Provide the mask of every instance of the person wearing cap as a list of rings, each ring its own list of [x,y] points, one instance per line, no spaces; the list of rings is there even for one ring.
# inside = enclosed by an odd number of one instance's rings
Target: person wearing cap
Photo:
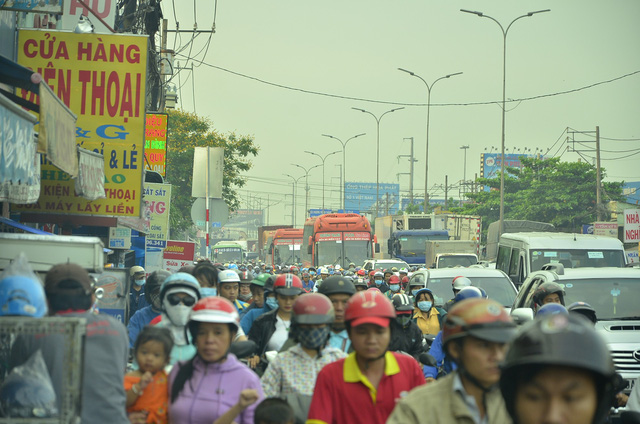
[[[427,288],[422,288],[416,292],[414,299],[414,308],[413,319],[423,334],[437,335],[441,331],[444,318],[446,316],[446,312],[441,308],[435,306],[434,296],[431,290]]]
[[[239,287],[241,281],[237,272],[231,269],[228,269],[219,271],[218,276],[218,295],[225,298],[235,305],[239,313],[250,306],[248,303],[238,300]]]
[[[459,291],[465,287],[468,287],[472,285],[472,283],[470,279],[466,277],[462,276],[457,276],[453,278],[452,283],[453,298],[452,298],[444,304],[442,309],[448,311],[451,306],[455,303],[455,298]]]
[[[331,301],[324,295],[317,293],[312,293],[298,297],[294,303],[290,331],[290,336],[296,344],[285,351],[281,351],[269,364],[264,374],[261,378],[261,383],[266,397],[278,397],[290,399],[292,405],[307,404],[299,414],[303,419],[307,417],[309,403],[314,390],[317,374],[324,366],[339,359],[343,358],[347,355],[340,350],[327,345],[331,325],[334,319],[334,311]]]
[[[388,286],[390,285],[389,281],[392,275],[394,275],[392,269],[386,269],[383,271],[384,283]]]
[[[131,284],[130,283],[129,304],[129,316],[131,317],[137,311],[147,306],[148,306],[145,295],[145,290],[144,286],[146,281],[144,268],[140,266],[132,266],[129,273]]]
[[[168,271],[162,270],[157,270],[150,274],[145,285],[145,295],[148,306],[140,309],[131,316],[127,325],[129,337],[129,344],[131,349],[133,349],[137,338],[140,331],[153,320],[159,316],[161,312],[161,305],[160,292],[161,286],[165,279],[171,275]]]
[[[356,292],[368,290],[368,285],[364,278],[360,277],[356,277],[353,282],[356,290]]]
[[[444,323],[443,335],[444,347],[448,355],[456,362],[458,369],[440,380],[435,384],[430,384],[412,391],[404,398],[399,401],[388,421],[389,424],[402,424],[439,422],[446,423],[473,423],[502,424],[510,421],[498,384],[500,380],[500,364],[505,358],[506,344],[516,334],[516,327],[505,309],[496,301],[480,298],[472,298],[457,302],[452,306]]]
[[[388,351],[391,334],[390,323],[396,315],[392,304],[380,291],[368,290],[354,294],[349,300],[345,312],[345,322],[354,351],[345,358],[327,365],[319,372],[306,424],[359,423],[383,424],[400,398],[412,389],[426,383],[417,362],[411,356]]]
[[[86,332],[83,351],[81,405],[81,422],[88,423],[107,424],[111,423],[124,424],[129,422],[125,411],[126,397],[124,387],[124,376],[129,354],[129,346],[126,329],[122,323],[110,315],[94,313],[91,309],[95,301],[95,292],[93,280],[86,270],[74,263],[64,263],[52,267],[46,274],[44,291],[48,302],[50,315],[59,317],[82,318],[86,320]],[[33,337],[23,337],[16,341],[12,349],[10,364],[15,366],[21,364],[38,350],[41,350],[60,405],[68,390],[62,385],[68,366],[64,364],[66,346],[62,345],[63,339],[57,335],[37,335]]]
[[[539,285],[532,297],[534,303],[533,308],[537,311],[541,307],[546,304],[551,303],[556,303],[565,306],[564,299],[565,292],[563,288],[558,284],[554,282],[546,282]]]
[[[327,279],[325,284],[319,289],[319,293],[323,294],[331,300],[334,309],[335,317],[334,322],[332,323],[329,342],[330,346],[337,348],[345,352],[350,352],[351,344],[345,324],[345,314],[346,306],[350,298],[356,293],[356,289],[352,281],[346,277],[336,276]]]
[[[238,299],[239,300],[248,304],[251,305],[252,301],[251,282],[256,276],[248,270],[241,270],[239,274],[240,280]],[[245,311],[242,311],[241,313],[241,314]]]
[[[256,309],[262,309],[264,305],[264,286],[266,282],[270,275],[266,273],[260,273],[253,278],[250,283],[249,286],[251,294],[251,301],[248,307],[243,310],[240,314],[241,319],[249,312]]]
[[[262,273],[252,284],[255,296],[256,290],[262,289],[263,305],[260,309],[257,307],[253,309],[249,308],[245,314],[241,318],[240,324],[244,333],[248,335],[255,320],[264,314],[272,310],[277,309],[278,305],[273,287],[274,286],[274,282],[277,276],[266,273]],[[256,288],[257,285],[264,280],[264,282],[261,287]]]
[[[311,281],[309,273],[305,272],[302,275],[302,282],[304,291],[308,293],[313,292],[313,291],[315,284],[313,281]]]
[[[607,344],[588,321],[572,314],[565,315],[555,314],[538,318],[524,325],[518,335],[511,343],[502,367],[500,387],[508,411],[515,424],[565,423],[570,424],[601,424],[606,422],[616,393],[616,381],[614,364]]]
[[[422,333],[415,322],[412,321],[412,315],[414,307],[412,300],[405,294],[397,294],[391,300],[396,312],[396,319],[391,321],[391,340],[388,349],[392,351],[403,352],[412,356],[417,360],[424,351],[422,340]]]
[[[385,295],[391,300],[395,295],[400,294],[404,294],[402,287],[401,282],[399,277],[393,274],[392,274],[388,280],[389,290],[385,292]]]
[[[288,338],[292,312],[293,308],[293,304],[298,296],[303,293],[302,284],[299,278],[292,274],[280,274],[274,281],[274,290],[278,307],[262,315],[255,320],[248,335],[250,340],[254,341],[257,346],[257,355],[249,360],[249,364],[251,368],[255,368],[260,364],[258,371],[260,373],[264,371],[264,363],[260,363],[260,359],[264,357],[266,351],[279,351]]]
[[[169,416],[171,423],[182,423],[201,424],[222,423],[253,424],[255,408],[264,397],[259,378],[245,365],[238,360],[229,350],[239,328],[237,309],[226,299],[214,296],[200,299],[191,310],[186,328],[194,345],[195,355],[188,360],[182,361],[174,366],[169,376],[170,399]]]

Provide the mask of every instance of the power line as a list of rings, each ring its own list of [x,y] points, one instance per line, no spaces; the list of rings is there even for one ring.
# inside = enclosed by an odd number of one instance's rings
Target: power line
[[[283,84],[276,83],[228,69],[223,67],[207,63],[202,60],[192,59],[211,68],[215,69],[264,84],[283,89],[321,96],[349,100],[390,105],[413,106],[427,106],[427,103],[411,103],[361,98],[349,96],[327,93],[288,86]],[[607,80],[598,82],[585,86],[579,88],[518,99],[509,99],[505,101],[509,103],[519,102],[573,93],[616,81],[634,75],[639,74],[640,70],[629,73]],[[486,102],[450,103],[444,104],[430,104],[430,106],[466,106],[489,105],[503,102],[501,101],[488,101]],[[176,55],[183,56],[185,55],[176,53]]]
[[[640,138],[614,138],[602,137],[601,135],[600,139],[602,140],[617,141],[640,141]],[[569,128],[569,129],[577,133],[579,133],[590,137],[595,138],[595,136],[592,131],[582,131],[576,130],[570,127]]]

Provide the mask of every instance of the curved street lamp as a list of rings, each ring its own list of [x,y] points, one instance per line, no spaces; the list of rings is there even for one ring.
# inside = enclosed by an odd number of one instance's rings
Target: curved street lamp
[[[343,212],[345,209],[345,198],[344,185],[346,182],[346,146],[350,140],[352,140],[358,137],[366,135],[366,133],[361,133],[350,138],[343,142],[342,140],[334,136],[326,134],[321,135],[327,137],[334,139],[338,141],[342,144],[343,149],[342,151],[343,155],[342,176],[342,185],[341,190],[342,206]]]
[[[502,93],[502,115],[501,150],[501,165],[500,188],[500,202],[499,225],[499,234],[502,234],[504,229],[504,198],[505,148],[505,120],[506,80],[506,44],[508,31],[515,22],[522,18],[529,17],[539,13],[549,12],[550,9],[541,10],[529,12],[514,19],[507,25],[506,30],[499,21],[492,17],[483,13],[483,12],[460,9],[461,12],[473,14],[479,17],[484,17],[489,19],[496,23],[501,29],[503,36],[503,70]]]
[[[305,151],[305,153],[311,154],[316,156],[320,158],[322,162],[323,175],[322,180],[322,209],[324,214],[325,206],[325,201],[324,203],[325,197],[325,162],[328,156],[335,154],[340,153],[340,151],[336,151],[329,153],[323,157],[323,156],[314,152],[309,151]]]

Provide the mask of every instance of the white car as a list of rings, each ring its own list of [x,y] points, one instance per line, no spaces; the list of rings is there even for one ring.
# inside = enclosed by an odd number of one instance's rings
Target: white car
[[[405,262],[400,260],[390,259],[371,259],[365,261],[363,267],[366,271],[370,271],[376,269],[384,270],[394,268],[394,267],[398,269],[405,268],[410,269],[410,266]]]

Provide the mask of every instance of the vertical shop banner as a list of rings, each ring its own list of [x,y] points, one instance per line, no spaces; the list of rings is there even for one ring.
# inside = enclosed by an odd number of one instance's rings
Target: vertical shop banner
[[[91,201],[75,195],[75,184],[70,175],[52,164],[48,159],[42,163],[41,182],[42,190],[38,202],[32,205],[16,205],[16,211],[77,215],[141,217],[144,158],[145,94],[148,37],[139,35],[79,34],[68,32],[44,30],[20,30],[18,40],[18,63],[39,73],[58,98],[77,115],[75,142],[81,147],[103,155],[105,175],[105,198]],[[38,102],[37,95],[19,88],[18,94],[29,101]]]
[[[73,178],[77,177],[78,173],[78,159],[76,154],[75,131],[77,117],[66,108],[52,90],[46,83],[42,82],[39,85],[40,118],[38,138],[38,149],[40,153],[46,153],[47,159],[57,167],[67,173]]]
[[[102,155],[88,150],[77,147],[78,153],[79,174],[75,181],[75,194],[90,200],[96,200],[101,198],[105,198],[104,181],[104,160]]]
[[[166,161],[168,114],[152,114],[148,113],[146,116],[145,139],[145,147],[146,169],[160,173],[164,178],[166,175]]]
[[[169,227],[169,216],[171,193],[171,184],[148,183],[144,183],[144,198],[147,208],[151,211],[150,216],[149,229],[146,235],[146,247],[165,248],[167,242]]]

